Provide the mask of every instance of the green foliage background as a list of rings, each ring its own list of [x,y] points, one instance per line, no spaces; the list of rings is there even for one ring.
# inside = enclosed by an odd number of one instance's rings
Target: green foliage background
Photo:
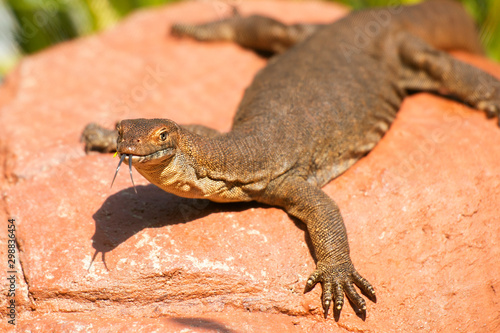
[[[36,52],[44,48],[62,41],[90,34],[105,29],[114,24],[132,11],[139,8],[156,6],[175,1],[176,0],[0,0],[0,5],[3,6],[11,20],[12,32],[0,31],[0,37],[3,37],[3,44],[7,42],[9,50],[14,50],[8,58],[0,58],[0,76],[8,71],[22,55]],[[483,43],[487,51],[488,56],[500,62],[500,0],[460,0],[474,17],[478,23]],[[367,7],[417,3],[422,0],[333,0],[347,5],[355,9]],[[235,0],[216,0],[233,4]]]

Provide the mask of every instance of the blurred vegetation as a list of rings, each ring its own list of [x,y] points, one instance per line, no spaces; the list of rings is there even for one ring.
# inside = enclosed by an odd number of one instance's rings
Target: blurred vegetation
[[[0,0],[0,77],[10,70],[24,54],[31,54],[57,43],[103,30],[115,24],[132,11],[140,8],[156,6],[175,1],[176,0]]]
[[[87,35],[108,28],[135,9],[165,4],[177,0],[0,0],[0,77],[8,71],[23,54],[31,54],[56,43],[77,37]],[[477,21],[480,29],[481,38],[489,56],[500,62],[500,0],[460,0]],[[421,0],[331,0],[343,3],[355,9],[367,7],[417,3]],[[237,5],[238,0],[213,0]]]

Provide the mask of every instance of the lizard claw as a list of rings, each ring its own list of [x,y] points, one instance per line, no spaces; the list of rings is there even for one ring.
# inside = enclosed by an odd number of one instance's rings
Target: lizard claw
[[[327,299],[325,300],[323,300],[323,304],[324,316],[326,320],[327,318],[328,314],[331,303],[331,300]]]
[[[335,320],[338,320],[341,311],[344,304],[344,292],[352,304],[358,315],[364,320],[366,316],[366,301],[359,295],[354,286],[355,284],[371,301],[376,302],[376,297],[375,292],[371,284],[358,273],[350,261],[339,265],[319,263],[317,268],[311,275],[306,283],[305,292],[309,291],[318,283],[322,283],[322,305],[325,318],[327,318],[329,310],[333,301],[334,305],[333,308]]]
[[[304,293],[306,293],[313,289],[315,285],[319,282],[320,282],[319,278],[320,276],[320,272],[317,270],[312,273],[307,282],[305,288]]]

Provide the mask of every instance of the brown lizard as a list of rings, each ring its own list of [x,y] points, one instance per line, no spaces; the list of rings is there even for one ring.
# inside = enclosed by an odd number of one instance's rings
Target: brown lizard
[[[485,72],[452,57],[442,50],[459,49],[474,53],[482,53],[473,22],[461,6],[452,0],[433,0],[415,6],[375,9],[354,12],[330,25],[295,24],[287,26],[275,20],[260,16],[241,17],[236,13],[231,18],[199,25],[173,25],[172,33],[205,41],[218,40],[234,41],[245,47],[277,53],[257,75],[246,91],[236,113],[231,131],[225,134],[199,125],[181,126],[168,119],[134,119],[119,121],[116,131],[107,132],[94,124],[85,129],[83,136],[88,148],[104,151],[117,150],[121,158],[152,183],[170,193],[189,198],[205,198],[218,202],[255,201],[280,207],[306,224],[317,256],[317,267],[307,280],[305,291],[309,291],[318,283],[322,284],[322,302],[325,318],[333,302],[334,314],[337,321],[346,295],[362,318],[366,316],[366,303],[354,286],[358,287],[371,301],[376,301],[375,289],[355,269],[350,257],[346,231],[338,205],[322,191],[321,187],[342,173],[373,148],[389,128],[404,98],[412,91],[429,91],[444,92],[477,109],[485,111],[488,117],[498,117],[500,112],[500,81]],[[359,31],[365,31],[364,40],[359,39]]]

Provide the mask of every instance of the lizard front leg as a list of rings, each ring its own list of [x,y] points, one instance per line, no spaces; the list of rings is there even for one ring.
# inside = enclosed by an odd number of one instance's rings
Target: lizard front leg
[[[289,214],[299,219],[306,224],[312,241],[317,259],[317,268],[311,275],[306,283],[305,292],[309,291],[318,283],[322,283],[322,302],[325,318],[333,301],[334,305],[334,316],[337,321],[344,302],[344,292],[363,319],[366,315],[366,305],[365,301],[354,288],[354,284],[361,289],[367,297],[376,302],[374,287],[356,271],[349,255],[349,248],[346,230],[338,207],[335,202],[320,189],[310,184],[300,177],[286,177],[288,178],[274,180],[268,187],[264,196],[259,201],[283,207]]]
[[[399,54],[407,74],[401,81],[403,88],[412,89],[425,90],[426,86],[436,89],[443,89],[463,102],[475,108],[486,112],[488,117],[500,117],[500,80],[489,74],[473,66],[456,59],[447,53],[434,48],[419,38],[408,33],[404,33],[399,36],[400,42]]]
[[[115,130],[107,129],[95,123],[89,123],[84,129],[82,133],[80,141],[85,144],[85,150],[87,154],[90,151],[96,151],[104,153],[115,152],[117,148],[117,144],[118,132]]]
[[[258,15],[254,15],[247,17],[241,17],[236,11],[233,16],[228,18],[203,24],[196,25],[186,24],[174,24],[171,29],[172,35],[183,36],[187,36],[202,41],[232,41],[246,48],[274,53],[282,53],[295,44],[302,41],[313,33],[322,25],[318,24],[300,24],[286,25],[278,21],[271,18]]]

